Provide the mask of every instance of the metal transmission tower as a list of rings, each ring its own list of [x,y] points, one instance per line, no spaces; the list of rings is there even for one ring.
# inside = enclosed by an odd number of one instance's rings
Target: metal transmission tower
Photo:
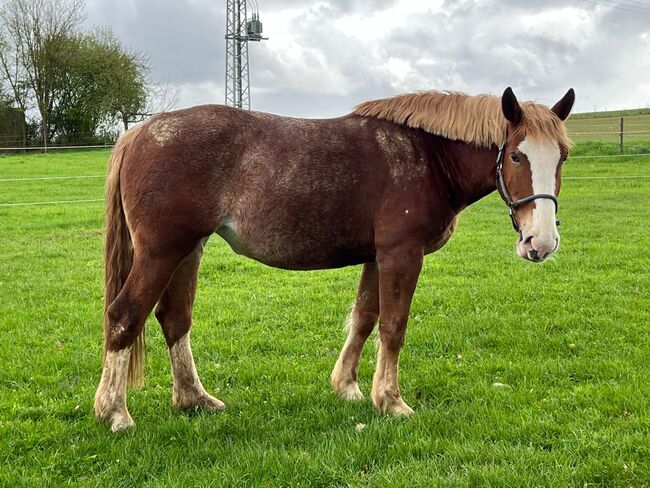
[[[247,0],[227,0],[226,15],[227,19],[226,26],[226,64],[225,87],[225,104],[231,106],[250,110],[250,92],[248,50],[248,41],[258,42],[265,39],[261,36],[262,32],[262,23],[260,22],[257,1],[251,0],[252,20],[247,20]]]

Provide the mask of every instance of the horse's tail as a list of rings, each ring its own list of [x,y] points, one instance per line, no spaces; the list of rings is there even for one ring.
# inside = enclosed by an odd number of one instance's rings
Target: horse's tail
[[[106,356],[109,341],[110,327],[107,311],[109,307],[121,290],[131,269],[133,252],[131,236],[127,224],[123,207],[120,185],[120,171],[124,156],[140,127],[135,127],[124,133],[118,140],[113,150],[109,165],[105,194],[105,223],[106,229],[104,253],[105,267],[104,326],[104,360]],[[139,388],[142,384],[144,370],[144,330],[136,339],[131,350],[128,372],[128,383]]]

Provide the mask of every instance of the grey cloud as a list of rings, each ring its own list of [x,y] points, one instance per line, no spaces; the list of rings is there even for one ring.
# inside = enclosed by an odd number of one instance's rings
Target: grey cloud
[[[581,0],[527,0],[523,2],[520,0],[500,0],[491,2],[492,6],[502,11],[514,10],[521,11],[531,11],[538,12],[542,10],[546,10],[572,6],[584,7],[585,2]]]
[[[150,0],[94,0],[87,3],[87,22],[93,25],[109,25],[123,42],[135,50],[149,52],[154,71],[154,76],[176,84],[191,81],[200,82],[212,79],[223,71],[224,55],[225,12],[215,9],[215,2],[203,1]]]
[[[395,0],[334,0],[329,2],[329,3],[339,11],[347,13],[356,12],[365,13],[369,15],[373,13],[377,10],[381,10],[390,7],[395,4]]]
[[[455,72],[472,93],[483,91],[498,93],[508,84],[523,92],[524,97],[553,104],[569,86],[575,86],[578,92],[578,106],[584,110],[596,105],[603,106],[606,102],[594,103],[597,98],[612,100],[610,90],[616,95],[621,90],[619,77],[631,68],[629,61],[622,53],[638,48],[638,35],[649,28],[647,24],[639,24],[637,17],[621,15],[617,12],[610,12],[601,19],[583,46],[563,36],[563,19],[558,19],[557,30],[542,34],[532,34],[518,27],[518,21],[505,24],[499,15],[486,15],[486,10],[497,8],[488,4],[484,9],[476,9],[476,2],[462,2],[442,17],[434,14],[409,20],[408,26],[399,26],[386,39],[387,49],[394,55],[402,58],[427,57],[435,60],[434,64],[421,69],[422,76],[432,80],[439,79],[439,72]],[[648,101],[642,99],[635,103],[642,105]]]
[[[396,0],[331,0],[326,3],[331,9],[341,13],[365,12],[371,15],[374,11],[387,8],[395,4]],[[302,0],[259,0],[260,11],[271,10],[278,10],[290,8],[303,8],[324,3],[318,0],[300,1]]]
[[[650,77],[650,41],[640,42],[640,36],[650,30],[649,16],[598,7],[582,1],[534,0],[523,2],[512,0],[447,0],[440,9],[419,13],[393,25],[371,42],[359,38],[356,32],[342,31],[338,20],[350,14],[371,14],[398,4],[396,0],[311,1],[259,0],[263,22],[266,14],[288,11],[300,12],[288,28],[297,52],[288,53],[272,48],[272,43],[250,44],[253,107],[257,109],[293,115],[324,116],[346,113],[358,102],[406,91],[426,89],[459,89],[474,93],[485,92],[498,93],[511,84],[521,98],[553,103],[572,85],[578,93],[577,109],[588,110],[594,107],[641,106],[649,103],[650,95],[637,87]],[[155,76],[183,85],[184,103],[223,101],[225,4],[203,0],[87,0],[90,25],[110,24],[117,35],[133,48],[150,52]],[[556,12],[570,5],[580,12],[580,18],[564,19]],[[540,14],[558,22],[542,26],[527,26]],[[395,74],[395,66],[387,70],[387,60],[399,60],[406,72]],[[585,26],[584,32],[576,32],[575,24]]]

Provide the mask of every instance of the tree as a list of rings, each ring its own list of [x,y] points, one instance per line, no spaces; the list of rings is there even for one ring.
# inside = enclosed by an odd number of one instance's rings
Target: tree
[[[50,141],[81,142],[94,139],[98,130],[112,131],[119,122],[127,130],[130,123],[142,120],[153,113],[169,110],[175,102],[175,95],[167,84],[156,84],[149,81],[148,76],[150,70],[147,55],[126,50],[109,29],[99,29],[89,33],[81,33],[78,28],[83,16],[84,0],[0,0],[0,91],[4,86],[12,96],[12,105],[22,110],[23,114],[40,114],[41,136],[46,147]],[[25,133],[31,133],[31,125],[25,121]]]
[[[0,61],[4,74],[12,88],[15,101],[23,110],[27,109],[27,98],[32,95],[41,118],[42,134],[44,145],[48,143],[51,119],[54,110],[66,57],[70,39],[75,33],[83,18],[84,6],[83,0],[4,0],[0,6],[0,26],[3,45]]]
[[[95,133],[99,126],[114,127],[118,121],[127,129],[129,123],[145,112],[148,95],[148,86],[146,82],[148,67],[144,56],[126,51],[108,28],[88,34],[80,34],[70,38],[65,49],[66,54],[65,63],[62,67],[58,83],[60,87],[54,105],[53,121],[55,132],[69,142],[83,142],[81,139]]]
[[[103,28],[95,31],[89,39],[94,43],[96,52],[101,54],[101,58],[107,62],[102,72],[109,76],[104,81],[103,87],[109,115],[121,121],[125,130],[128,130],[130,124],[141,121],[154,114],[172,109],[176,102],[176,90],[167,83],[160,83],[154,82],[149,79],[150,68],[148,56],[143,53],[132,52],[124,48],[109,28]]]
[[[106,72],[111,74],[106,78],[105,86],[106,106],[110,115],[119,119],[123,123],[124,129],[128,131],[129,123],[137,121],[146,111],[149,88],[147,84],[147,79],[150,69],[147,55],[130,52],[122,47],[119,41],[109,29],[103,29],[95,33],[95,40],[98,50],[102,52],[111,67]]]

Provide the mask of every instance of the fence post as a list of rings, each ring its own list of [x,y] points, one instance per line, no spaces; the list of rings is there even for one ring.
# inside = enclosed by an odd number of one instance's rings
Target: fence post
[[[623,154],[624,152],[624,117],[620,117],[620,153]]]

